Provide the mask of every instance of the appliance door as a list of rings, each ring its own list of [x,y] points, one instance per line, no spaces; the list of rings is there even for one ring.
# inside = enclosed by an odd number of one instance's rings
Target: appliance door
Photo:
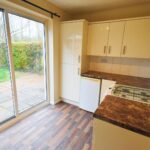
[[[100,81],[99,79],[95,79],[83,77],[81,77],[80,93],[80,108],[81,108],[90,112],[95,112],[95,111],[97,108],[99,103],[100,91]]]

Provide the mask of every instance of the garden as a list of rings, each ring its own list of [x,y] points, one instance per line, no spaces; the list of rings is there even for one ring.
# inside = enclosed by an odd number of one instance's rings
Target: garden
[[[29,72],[32,73],[36,73],[41,74],[43,71],[43,48],[42,43],[38,42],[14,42],[12,43],[13,57],[15,70],[15,74],[17,78],[22,74],[25,73]],[[7,48],[5,43],[1,43],[0,46],[0,82],[8,81],[10,78],[9,68],[8,65]]]

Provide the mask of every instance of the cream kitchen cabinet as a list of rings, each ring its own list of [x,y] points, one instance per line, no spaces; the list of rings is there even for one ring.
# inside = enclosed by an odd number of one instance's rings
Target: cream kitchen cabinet
[[[98,24],[89,24],[88,29],[88,40],[87,53],[88,55],[101,56],[106,56],[106,51],[108,39],[109,29],[109,23],[102,23]]]
[[[81,54],[82,46],[82,42],[83,26],[83,22],[70,22],[66,23],[62,23],[61,26],[61,63],[73,64],[77,64],[81,62],[80,61],[79,59]]]
[[[82,60],[84,53],[86,53],[84,48],[86,39],[86,34],[87,22],[84,20],[80,20],[78,21],[74,21],[64,22],[61,24],[60,39],[61,44],[60,51],[61,49],[60,56],[60,83],[61,81],[60,88],[60,96],[65,102],[65,100],[69,102],[74,104],[78,104],[79,100],[80,80],[80,74],[82,65],[85,66],[84,63],[86,63],[86,62]]]
[[[78,68],[79,70],[78,66],[69,64],[61,64],[61,97],[67,100],[70,100],[76,103],[77,103],[79,99],[79,95],[80,79],[80,74],[78,72]]]
[[[124,36],[123,45],[121,56],[123,57],[144,58],[150,58],[150,19],[138,19],[136,20],[132,20],[126,21],[125,30]]]
[[[120,127],[102,120],[94,118],[93,121],[93,150],[149,150],[150,148],[150,141],[149,137],[136,133],[126,129]]]
[[[72,77],[73,79],[73,70],[76,69],[72,66],[74,65],[68,64],[61,64],[61,75],[60,73],[61,77],[61,97],[66,99],[71,100],[73,99],[73,93],[72,88],[73,82]]]
[[[124,22],[114,22],[110,23],[94,24],[90,24],[88,30],[88,49],[87,53],[88,55],[103,56],[108,56],[119,57],[121,53],[122,44],[124,28]]]
[[[113,22],[109,24],[109,35],[107,49],[107,56],[116,57],[120,57],[122,46],[123,37],[124,29],[125,22],[123,21],[119,21],[121,22]]]

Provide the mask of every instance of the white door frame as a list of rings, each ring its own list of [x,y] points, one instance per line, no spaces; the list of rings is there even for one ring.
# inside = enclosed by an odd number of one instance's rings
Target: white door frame
[[[16,83],[15,76],[14,65],[13,61],[14,63],[12,50],[11,39],[10,29],[9,22],[8,13],[5,9],[4,11],[5,27],[6,33],[6,37],[8,46],[6,47],[8,47],[8,51],[9,63],[10,69],[11,79],[12,89],[11,89],[13,94],[13,98],[12,98],[14,102],[13,104],[14,104],[15,115],[17,118],[18,114],[18,103],[17,96]]]
[[[3,10],[4,15],[4,19],[6,34],[7,43],[8,51],[9,62],[11,78],[12,90],[13,96],[14,108],[15,114],[15,118],[13,118],[9,120],[0,126],[0,132],[16,123],[17,122],[21,119],[22,119],[36,111],[50,104],[50,91],[49,70],[49,57],[48,34],[48,20],[43,22],[43,21],[40,22],[44,24],[44,29],[45,35],[44,40],[44,46],[43,46],[45,50],[45,63],[44,70],[45,68],[44,74],[46,78],[45,77],[46,89],[46,101],[41,102],[43,103],[37,104],[37,105],[32,107],[27,110],[23,111],[24,112],[19,113],[18,108],[18,103],[17,94],[16,83],[15,76],[14,65],[12,49],[11,39],[10,28],[8,13],[14,14],[14,11],[13,13],[9,11],[6,9]],[[39,22],[39,20],[35,20],[35,21]],[[28,19],[33,20],[29,17]],[[20,16],[24,17],[23,15]],[[26,16],[25,18],[27,18]]]

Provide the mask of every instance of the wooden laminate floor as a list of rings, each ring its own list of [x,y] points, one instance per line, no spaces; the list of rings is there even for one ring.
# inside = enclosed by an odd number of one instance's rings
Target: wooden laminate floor
[[[92,114],[78,108],[78,107],[68,104],[61,102],[63,103],[60,103],[55,106],[49,106],[35,113],[8,129],[1,133],[0,134],[0,150],[91,150],[92,148],[92,129],[93,131],[92,124]]]

